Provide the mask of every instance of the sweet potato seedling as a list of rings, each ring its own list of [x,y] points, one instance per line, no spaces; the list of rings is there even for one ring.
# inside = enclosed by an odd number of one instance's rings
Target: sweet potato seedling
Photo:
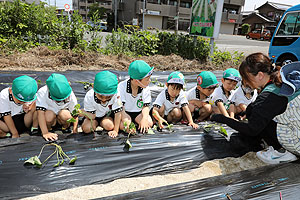
[[[76,81],[76,83],[80,83],[84,85],[84,90],[88,90],[91,86],[93,89],[93,83],[81,81]]]
[[[208,133],[212,131],[217,131],[217,133],[226,138],[227,141],[231,140],[230,139],[230,137],[227,132],[225,128],[220,125],[216,124],[206,124],[208,125],[204,125],[203,128],[204,132]]]
[[[128,135],[124,142],[121,144],[124,144],[123,151],[125,152],[129,152],[129,150],[132,146],[131,142],[130,142],[129,138],[132,133],[133,136],[136,132],[136,127],[134,123],[132,121],[128,126],[127,122],[124,122],[124,127],[123,131],[126,132],[128,131]]]
[[[65,159],[69,160],[69,165],[74,165],[77,158],[76,156],[71,159],[67,154],[63,151],[61,146],[55,143],[49,143],[51,144],[46,144],[42,147],[40,152],[39,155],[34,156],[30,158],[24,162],[24,165],[26,165],[30,164],[35,166],[39,168],[41,168],[50,158],[56,154],[57,162],[53,167],[57,167],[63,165]],[[43,151],[47,146],[53,146],[55,147],[55,151],[48,156],[43,162],[40,161],[40,157]]]
[[[71,112],[72,118],[68,119],[67,122],[72,123],[76,122],[76,119],[75,118],[79,116],[77,115],[81,115],[79,114],[83,115],[89,119],[91,124],[91,132],[94,133],[94,137],[95,137],[95,133],[93,132],[95,132],[93,128],[93,120],[90,116],[85,113],[81,111],[80,106],[80,104],[76,104],[73,111]]]

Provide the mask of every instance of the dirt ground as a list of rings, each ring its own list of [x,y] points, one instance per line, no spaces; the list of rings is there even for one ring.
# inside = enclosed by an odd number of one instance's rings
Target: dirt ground
[[[185,71],[218,70],[230,67],[237,67],[225,63],[221,66],[215,66],[210,62],[201,63],[197,60],[188,60],[176,55],[165,56],[157,55],[146,57],[142,57],[136,58],[123,55],[118,56],[112,55],[105,55],[91,52],[85,53],[76,53],[66,50],[50,50],[46,47],[37,47],[25,53],[16,53],[9,55],[0,55],[0,70],[11,71],[25,70],[36,71],[55,71],[78,70],[88,70],[111,69],[122,71],[127,71],[129,64],[136,59],[141,59],[146,61],[149,65],[154,66],[156,71],[174,71],[176,70]]]
[[[250,152],[239,158],[234,158],[230,157],[222,159],[216,159],[211,161],[207,161],[203,163],[197,168],[186,172],[180,173],[161,175],[157,175],[144,177],[128,178],[118,179],[106,184],[102,184],[90,185],[64,190],[57,192],[49,193],[27,198],[24,198],[24,200],[68,200],[95,199],[121,194],[149,189],[159,187],[186,182],[193,181],[214,176],[224,175],[244,170],[254,169],[255,168],[265,166],[265,164],[257,158],[254,152]]]

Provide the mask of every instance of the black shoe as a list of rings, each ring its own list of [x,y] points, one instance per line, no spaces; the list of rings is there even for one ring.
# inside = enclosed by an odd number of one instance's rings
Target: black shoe
[[[71,133],[72,131],[70,127],[66,128],[63,128],[62,126],[61,130],[63,134]]]
[[[34,128],[33,130],[29,132],[29,135],[32,136],[40,136],[41,134],[41,130],[38,128]]]

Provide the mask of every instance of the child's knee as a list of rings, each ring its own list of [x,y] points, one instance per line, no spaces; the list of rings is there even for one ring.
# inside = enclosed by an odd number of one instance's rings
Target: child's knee
[[[207,104],[203,106],[204,111],[205,113],[209,113],[209,114],[213,112],[212,106],[209,104]]]
[[[82,131],[85,133],[91,133],[91,126],[89,125],[83,125],[82,127]]]
[[[87,122],[85,120],[81,127],[83,132],[86,133],[91,133],[91,126],[90,122]]]
[[[52,115],[48,116],[45,118],[47,124],[53,124],[55,120],[56,116]]]
[[[101,125],[105,130],[110,131],[114,129],[114,124],[112,120],[113,119],[108,118],[104,118],[101,123]]]
[[[179,108],[175,108],[170,112],[172,113],[170,113],[173,119],[177,120],[181,119],[182,115],[182,113],[180,109]]]
[[[61,110],[58,114],[59,118],[63,121],[66,121],[72,117],[69,111],[67,110]]]

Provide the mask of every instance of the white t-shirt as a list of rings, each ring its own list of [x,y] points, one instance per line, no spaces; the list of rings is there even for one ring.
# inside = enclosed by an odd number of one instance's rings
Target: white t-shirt
[[[84,100],[84,110],[91,113],[96,114],[96,117],[102,117],[106,115],[111,111],[114,113],[116,113],[122,111],[123,107],[121,99],[119,93],[115,94],[110,101],[105,104],[107,105],[102,105],[100,101],[96,96],[96,94],[93,89],[90,89],[86,94]]]
[[[0,113],[1,117],[9,115],[13,116],[24,113],[22,105],[18,105],[14,102],[12,94],[9,94],[9,88],[4,88],[0,93]]]
[[[131,86],[130,79],[127,79],[119,83],[118,88],[118,90],[120,94],[122,103],[123,103],[126,112],[141,112],[142,108],[145,106],[150,106],[151,102],[151,92],[149,88],[150,87],[142,88],[139,87],[139,88],[137,96],[135,98],[132,94],[132,90]]]
[[[188,105],[188,100],[187,100],[185,92],[182,89],[181,91],[176,99],[175,98],[173,102],[170,101],[170,97],[167,88],[165,88],[157,97],[154,103],[153,102],[153,106],[159,108],[163,106],[163,105],[165,106],[165,110],[164,114],[166,115],[174,108],[180,108],[185,106]]]
[[[186,96],[188,100],[188,101],[195,100],[200,100],[202,102],[209,102],[209,97],[201,100],[200,97],[200,92],[197,88],[197,86],[196,86],[192,88],[186,92]]]
[[[223,85],[221,85],[217,87],[211,95],[210,98],[209,102],[211,105],[216,107],[218,102],[223,102],[224,105],[227,111],[228,107],[229,109],[230,104],[234,103],[230,101],[230,96],[232,95],[233,91],[231,91],[229,96],[227,97],[225,92],[223,88]]]
[[[233,95],[231,95],[229,100],[235,104],[237,106],[241,104],[249,105],[251,102],[255,101],[255,100],[257,96],[257,92],[256,88],[253,92],[253,94],[251,98],[249,100],[245,95],[244,91],[243,91],[241,86],[240,86],[231,94]]]
[[[47,85],[44,86],[38,90],[37,95],[36,110],[50,110],[54,112],[57,115],[60,110],[67,109],[71,112],[73,111],[75,106],[77,103],[77,99],[73,91],[71,92],[69,101],[60,105],[57,104],[54,100],[50,98],[50,94]]]

